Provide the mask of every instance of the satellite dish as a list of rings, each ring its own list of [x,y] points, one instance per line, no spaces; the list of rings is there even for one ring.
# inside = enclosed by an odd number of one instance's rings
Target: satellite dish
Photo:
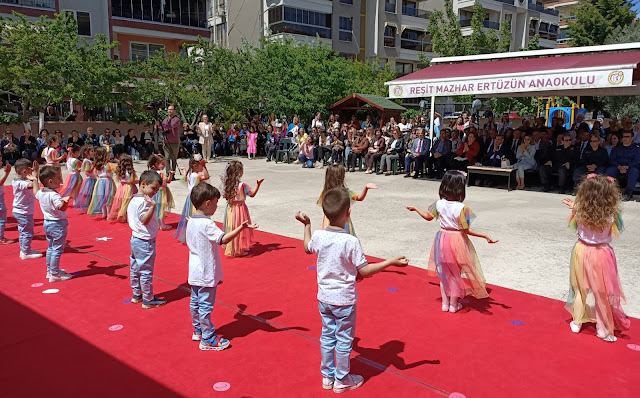
[[[478,99],[476,99],[472,102],[471,113],[476,115],[482,106],[482,101]]]

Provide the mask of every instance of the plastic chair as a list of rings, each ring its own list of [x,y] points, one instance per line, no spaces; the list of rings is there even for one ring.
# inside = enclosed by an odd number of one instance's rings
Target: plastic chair
[[[284,155],[287,163],[290,163],[291,159],[290,158],[290,154],[291,150],[293,147],[293,140],[290,138],[283,138],[279,140],[278,148],[275,154],[275,163],[277,163],[280,158],[280,155]]]

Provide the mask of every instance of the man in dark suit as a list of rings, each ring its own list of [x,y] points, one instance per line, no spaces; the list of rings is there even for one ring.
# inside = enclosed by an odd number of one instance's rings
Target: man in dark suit
[[[405,178],[410,176],[410,165],[415,162],[414,167],[415,172],[413,178],[418,178],[422,172],[423,165],[426,159],[430,149],[430,139],[425,138],[424,130],[420,128],[418,131],[418,137],[413,142],[411,148],[411,153],[405,157],[405,169],[406,173]]]
[[[436,169],[438,172],[438,178],[441,178],[445,171],[445,167],[448,157],[452,149],[452,144],[450,137],[451,129],[444,129],[440,135],[440,139],[433,144],[431,151],[431,155],[428,160],[427,172],[430,178],[432,178]]]
[[[516,162],[516,153],[518,148],[522,143],[522,129],[515,129],[513,134],[513,138],[509,141],[505,143],[506,147],[506,155],[509,159],[512,165]]]
[[[496,167],[501,167],[501,157],[505,154],[506,150],[504,143],[504,137],[501,135],[495,137],[494,144],[488,148],[487,153],[483,156],[482,161],[483,165],[487,166]]]

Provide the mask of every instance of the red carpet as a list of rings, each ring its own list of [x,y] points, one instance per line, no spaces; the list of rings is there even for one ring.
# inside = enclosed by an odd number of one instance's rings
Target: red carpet
[[[300,241],[258,231],[252,255],[241,259],[223,259],[224,281],[220,286],[212,318],[219,334],[232,340],[232,348],[221,352],[202,352],[192,340],[187,281],[187,248],[173,239],[173,231],[161,232],[158,240],[154,292],[170,302],[165,306],[151,311],[122,301],[130,298],[128,259],[130,231],[126,224],[110,224],[70,210],[69,245],[62,258],[62,268],[77,275],[71,281],[49,284],[45,279],[45,259],[20,261],[18,244],[0,247],[0,306],[3,316],[0,337],[0,395],[8,397],[56,396],[65,397],[227,396],[232,397],[309,397],[333,395],[321,389],[319,338],[321,323],[317,311],[315,271],[306,268],[315,265],[315,256],[305,255]],[[640,352],[628,348],[627,344],[640,344],[637,320],[633,319],[631,331],[619,335],[619,341],[609,345],[596,338],[593,325],[576,336],[569,331],[569,317],[561,302],[493,286],[488,300],[469,300],[460,314],[441,313],[437,280],[427,277],[424,269],[396,267],[359,283],[357,343],[353,353],[352,372],[364,375],[366,384],[347,395],[366,397],[441,397],[457,391],[469,397],[639,397]],[[41,214],[37,212],[34,249],[46,251]],[[16,221],[10,217],[6,237],[17,238]],[[212,387],[217,382],[227,382],[232,387],[226,392],[215,392]],[[43,289],[60,289],[57,294],[42,294]],[[122,330],[110,331],[111,325],[123,325]],[[5,199],[10,208],[12,197],[8,191]],[[96,242],[103,235],[114,239]],[[426,257],[430,243],[425,241]]]

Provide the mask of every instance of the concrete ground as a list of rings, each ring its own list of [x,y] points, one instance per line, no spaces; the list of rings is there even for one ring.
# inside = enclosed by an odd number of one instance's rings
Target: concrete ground
[[[575,234],[567,230],[568,209],[561,202],[563,195],[530,191],[508,191],[504,189],[477,187],[468,187],[465,202],[477,216],[473,228],[491,235],[498,243],[491,246],[481,239],[472,238],[488,283],[559,300],[565,300],[569,289],[569,257],[576,239]],[[405,179],[401,176],[367,175],[361,172],[347,173],[346,184],[351,189],[360,193],[368,182],[376,183],[380,189],[370,191],[365,200],[354,205],[352,211],[353,224],[366,254],[382,258],[405,255],[412,266],[426,268],[433,239],[439,227],[438,222],[427,222],[415,213],[407,211],[405,206],[412,205],[425,209],[438,198],[439,181]],[[293,218],[298,209],[310,215],[313,230],[321,227],[322,211],[316,203],[324,181],[324,169],[302,169],[301,165],[267,162],[263,159],[225,158],[209,163],[210,183],[215,186],[221,185],[219,177],[229,159],[242,159],[245,169],[243,181],[254,187],[257,179],[265,178],[257,197],[246,200],[253,220],[263,231],[295,238],[303,239],[303,226]],[[637,278],[640,202],[624,202],[623,214],[626,230],[612,245],[616,251],[621,282],[627,298],[625,309],[629,316],[640,317],[640,283]],[[180,213],[187,193],[187,184],[177,181],[170,185],[177,207],[173,212]],[[222,221],[225,203],[221,198],[219,209],[213,217],[216,221]],[[141,173],[146,167],[146,162],[138,161],[135,168]],[[179,164],[185,166],[188,160],[180,159]],[[14,176],[13,172],[6,184],[9,185]]]

